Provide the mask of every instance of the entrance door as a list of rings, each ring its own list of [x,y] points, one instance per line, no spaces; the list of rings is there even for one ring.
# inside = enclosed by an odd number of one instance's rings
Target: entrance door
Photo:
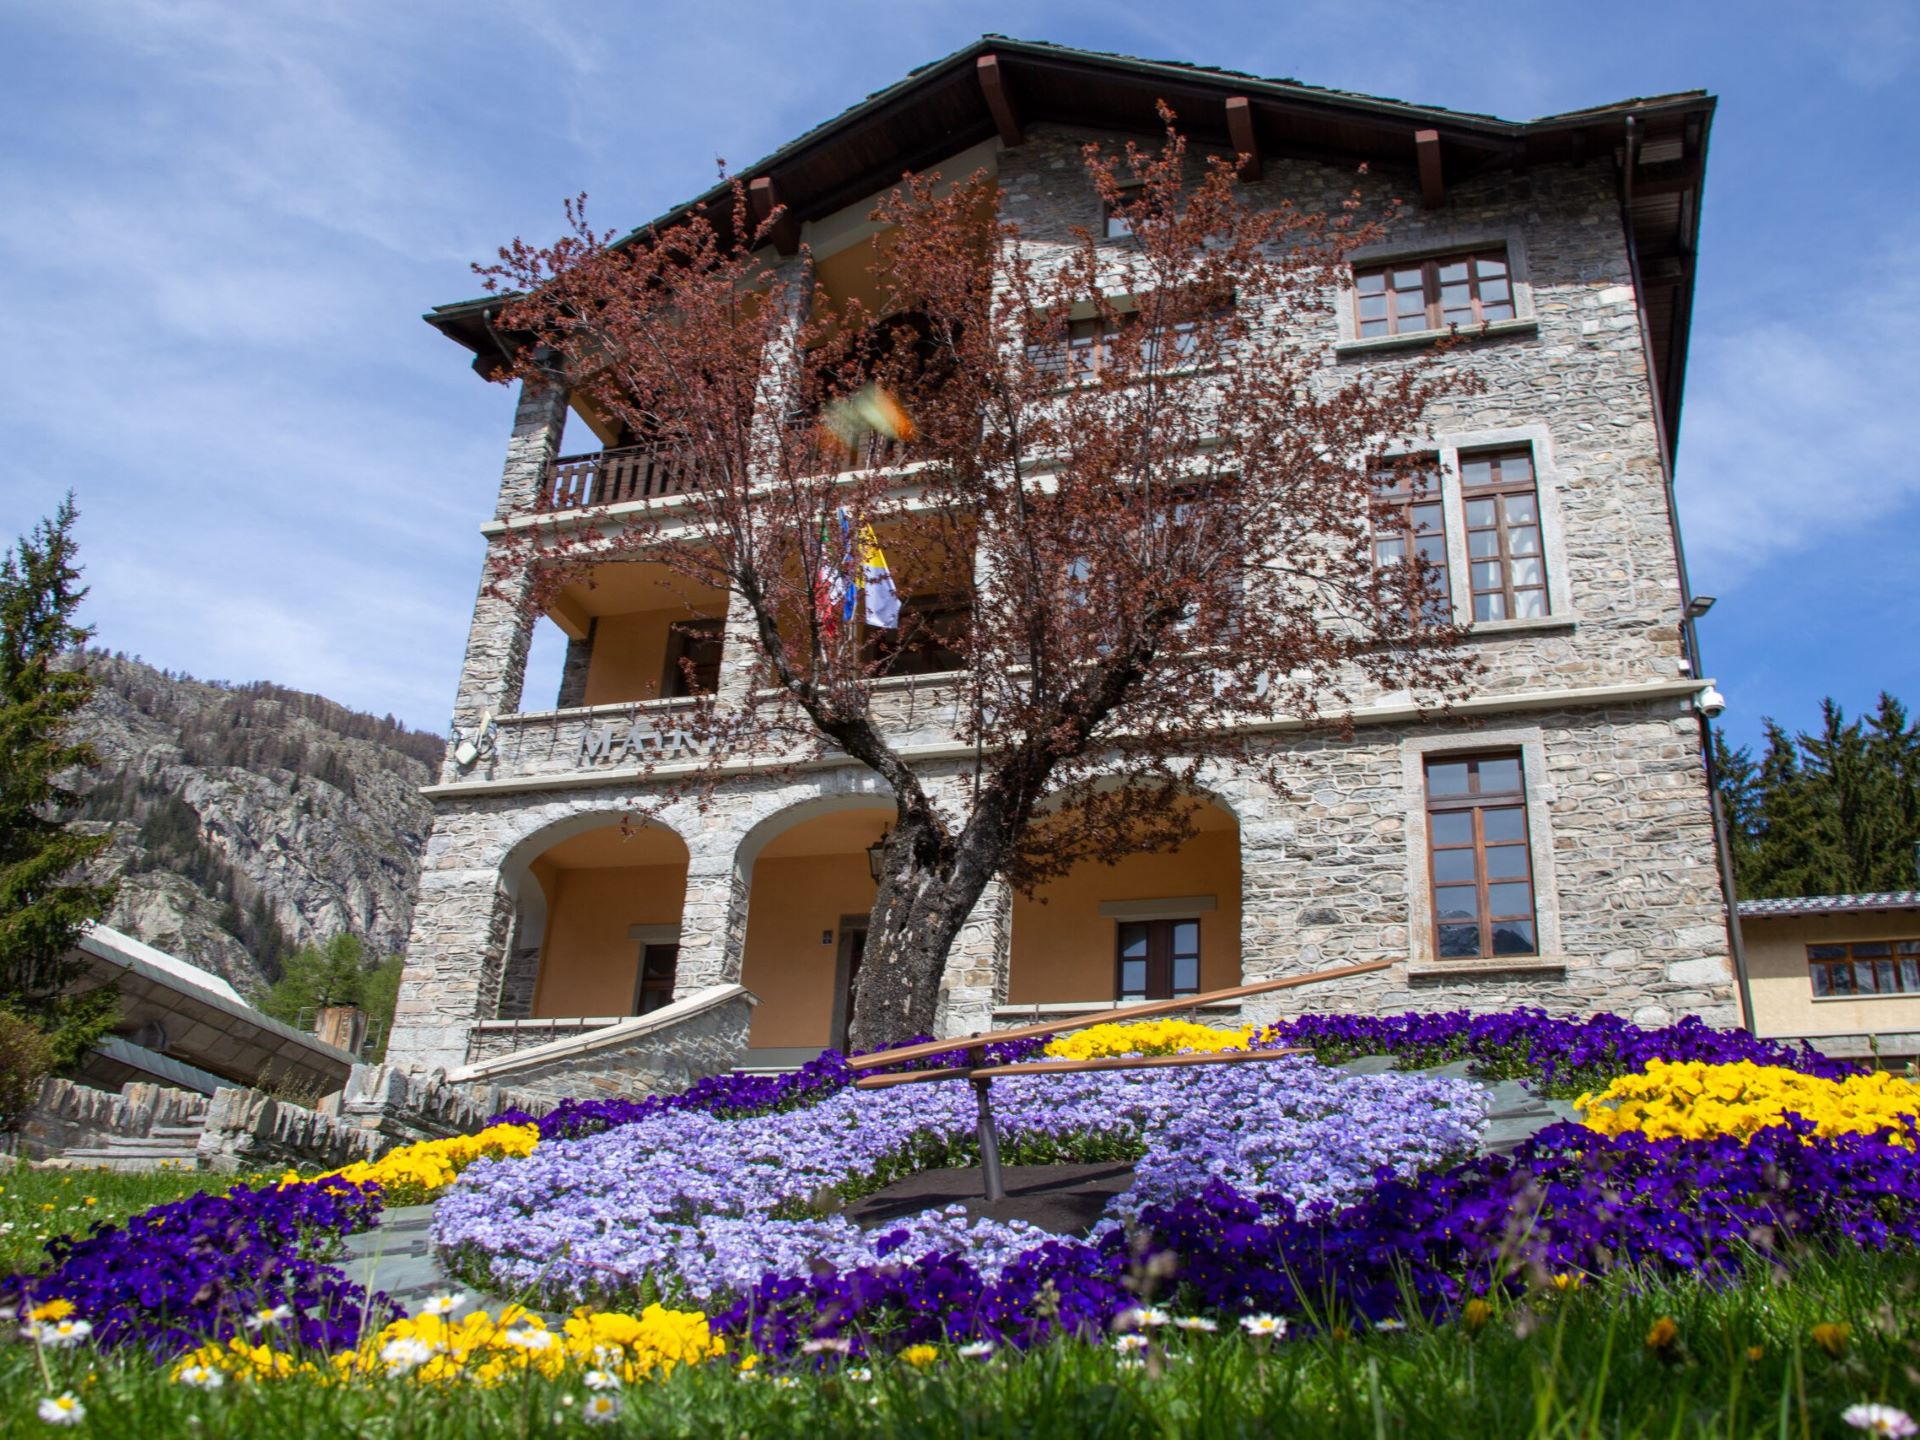
[[[845,1050],[858,977],[864,957],[868,916],[842,916],[836,967],[836,988],[829,1045],[835,1048]]]

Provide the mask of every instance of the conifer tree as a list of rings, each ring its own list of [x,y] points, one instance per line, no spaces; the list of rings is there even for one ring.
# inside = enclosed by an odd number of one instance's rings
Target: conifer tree
[[[52,519],[43,521],[0,560],[0,1005],[57,1034],[60,1059],[69,1059],[105,1025],[99,1004],[86,1006],[85,1035],[71,1031],[77,1012],[57,999],[79,964],[68,957],[84,926],[102,915],[113,897],[113,886],[86,883],[79,870],[108,844],[109,836],[76,834],[63,824],[79,799],[64,778],[98,762],[92,747],[71,737],[70,723],[92,694],[93,680],[71,661],[92,632],[74,619],[84,597],[73,532],[78,513],[69,494]]]

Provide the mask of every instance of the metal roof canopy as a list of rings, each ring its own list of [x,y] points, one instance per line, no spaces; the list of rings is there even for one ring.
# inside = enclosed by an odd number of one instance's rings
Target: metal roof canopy
[[[1757,919],[1920,910],[1920,891],[1894,891],[1748,900],[1739,902],[1738,909],[1742,920]]]
[[[1518,122],[1176,62],[1162,62],[988,35],[862,101],[739,172],[753,193],[788,206],[791,232],[993,135],[1015,145],[1031,123],[1077,124],[1126,133],[1158,135],[1157,101],[1172,104],[1182,131],[1201,146],[1234,152],[1250,134],[1263,158],[1292,157],[1350,166],[1365,162],[1406,174],[1408,198],[1492,169],[1601,161],[1617,166],[1669,445],[1678,435],[1707,140],[1716,101],[1702,90],[1644,98]],[[489,321],[504,299],[484,297],[437,307],[423,318],[475,354],[474,367],[485,375],[502,363],[502,339]],[[733,222],[730,184],[720,184],[630,233],[628,239],[700,213],[725,236]]]

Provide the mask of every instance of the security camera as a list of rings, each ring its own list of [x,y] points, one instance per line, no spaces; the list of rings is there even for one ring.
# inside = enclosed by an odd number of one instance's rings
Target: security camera
[[[1709,685],[1696,696],[1696,705],[1699,711],[1709,719],[1717,718],[1725,709],[1727,704],[1726,697],[1716,687]]]

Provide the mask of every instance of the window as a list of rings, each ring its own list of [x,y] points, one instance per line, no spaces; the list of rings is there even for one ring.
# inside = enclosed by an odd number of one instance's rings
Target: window
[[[1196,918],[1121,922],[1118,926],[1118,998],[1125,1000],[1168,999],[1198,993],[1200,962],[1200,921]]]
[[[864,637],[864,658],[868,663],[877,665],[881,674],[912,675],[943,673],[967,668],[962,649],[971,621],[971,604],[964,595],[919,595],[904,599],[898,628],[869,628]]]
[[[1530,448],[1463,453],[1460,457],[1473,620],[1545,617],[1549,609],[1535,472]]]
[[[1355,269],[1356,335],[1366,338],[1478,325],[1482,322],[1515,318],[1513,282],[1504,250]]]
[[[1439,472],[1430,456],[1421,461],[1378,466],[1375,475],[1374,563],[1377,569],[1404,563],[1410,553],[1419,555],[1434,571],[1432,596],[1425,619],[1445,623],[1451,616],[1448,562]]]
[[[1117,202],[1103,202],[1101,234],[1104,239],[1129,238],[1134,232],[1131,220],[1120,211],[1137,199],[1137,191],[1125,191]]]
[[[632,1013],[644,1016],[673,1002],[679,945],[674,943],[643,945]]]
[[[1864,996],[1920,993],[1920,939],[1853,942],[1849,944],[1813,944],[1806,947],[1814,996]]]
[[[661,693],[669,698],[714,693],[718,688],[723,642],[724,621],[718,617],[675,621],[669,628],[666,666]]]
[[[1522,764],[1518,752],[1470,757],[1434,757],[1426,761],[1425,776],[1431,889],[1436,956],[1446,960],[1537,954],[1537,936]]]
[[[1098,376],[1115,363],[1113,337],[1139,323],[1139,311],[1126,309],[1110,319],[1097,317],[1069,321],[1063,345],[1058,342],[1037,341],[1028,345],[1028,356],[1041,372],[1074,382]],[[1143,370],[1174,369],[1194,362],[1200,353],[1202,324],[1221,321],[1233,307],[1231,299],[1212,308],[1206,315],[1193,315],[1145,336],[1139,348],[1139,367]],[[1218,351],[1229,352],[1232,343],[1229,336],[1221,335]]]

